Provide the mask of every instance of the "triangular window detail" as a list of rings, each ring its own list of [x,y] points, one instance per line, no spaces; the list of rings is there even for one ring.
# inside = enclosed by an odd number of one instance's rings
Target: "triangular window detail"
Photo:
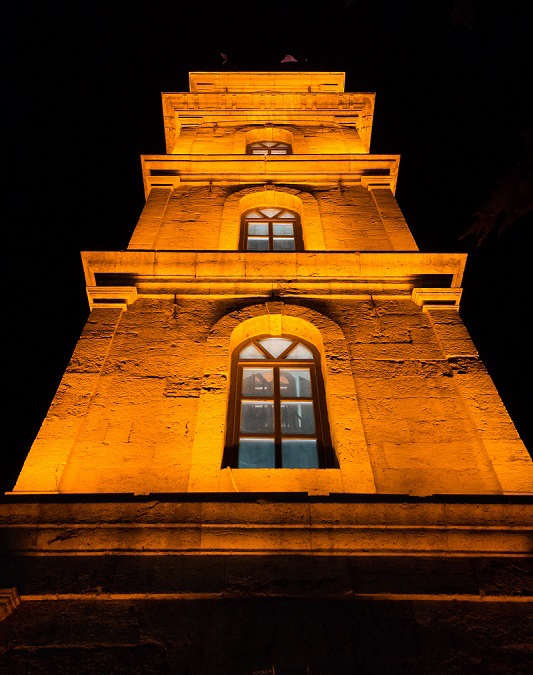
[[[271,357],[278,358],[282,353],[286,351],[287,347],[293,343],[293,340],[282,338],[270,337],[272,338],[265,338],[260,340],[260,344],[268,351]]]
[[[241,359],[267,359],[266,355],[259,350],[254,344],[249,344],[240,352],[239,357]]]
[[[313,358],[311,351],[301,343],[297,343],[299,344],[291,350],[287,357],[291,359],[306,359]]]

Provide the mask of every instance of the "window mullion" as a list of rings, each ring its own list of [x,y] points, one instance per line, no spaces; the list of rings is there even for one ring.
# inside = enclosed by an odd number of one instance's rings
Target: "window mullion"
[[[237,378],[235,395],[237,403],[235,407],[233,422],[234,429],[233,434],[234,440],[231,452],[232,454],[232,466],[238,466],[238,456],[241,433],[242,399],[242,390],[243,368],[239,363],[237,366]]]
[[[281,406],[280,383],[280,370],[278,366],[274,366],[274,385],[273,389],[274,399],[274,416],[275,422],[274,426],[275,442],[275,464],[276,468],[282,468],[282,452],[281,443],[282,439],[281,418]]]
[[[322,404],[318,392],[318,385],[315,364],[310,364],[311,388],[314,412],[315,434],[317,444],[318,452],[319,466],[324,467],[326,466],[326,460],[324,452],[323,431]]]

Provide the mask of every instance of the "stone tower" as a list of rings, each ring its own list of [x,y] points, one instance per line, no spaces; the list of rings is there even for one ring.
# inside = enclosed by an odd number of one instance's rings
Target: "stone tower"
[[[400,157],[370,154],[374,94],[344,92],[344,72],[192,72],[189,92],[162,94],[167,154],[141,157],[146,203],[126,250],[82,252],[90,315],[55,397],[13,489],[0,504],[4,594],[0,660],[15,672],[39,665],[55,670],[87,663],[88,672],[126,672],[307,673],[470,672],[483,661],[513,674],[527,662],[531,582],[531,507],[533,464],[458,314],[466,254],[420,252],[394,197]]]

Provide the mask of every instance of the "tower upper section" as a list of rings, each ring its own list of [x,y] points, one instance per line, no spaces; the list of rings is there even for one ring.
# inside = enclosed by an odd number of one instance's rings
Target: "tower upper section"
[[[141,251],[215,251],[291,253],[314,251],[343,252],[378,252],[418,251],[417,246],[394,198],[400,156],[370,154],[370,144],[375,96],[373,92],[345,92],[345,74],[341,72],[190,72],[189,79],[190,92],[162,93],[166,146],[166,154],[142,156],[142,164],[146,203],[127,249]],[[267,218],[289,217],[295,222],[292,231]],[[255,209],[266,209],[260,212],[267,220],[256,226],[246,220],[258,217]],[[327,270],[323,263],[315,272],[320,276]],[[289,260],[284,254],[279,262],[285,266]]]
[[[289,135],[296,154],[331,154],[348,153],[365,154],[369,153],[375,93],[348,93],[344,91],[344,72],[191,72],[189,76],[190,92],[163,93],[162,98],[165,123],[166,150],[168,154],[175,154],[211,152],[217,154],[241,152],[254,129],[268,124],[275,128],[282,126]]]

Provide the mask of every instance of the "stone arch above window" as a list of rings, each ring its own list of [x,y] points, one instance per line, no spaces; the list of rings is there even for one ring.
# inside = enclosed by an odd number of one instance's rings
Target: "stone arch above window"
[[[304,154],[308,152],[306,140],[302,130],[299,126],[289,125],[282,126],[268,125],[256,125],[252,123],[240,127],[236,127],[233,139],[233,154],[246,154],[246,149],[248,144],[260,141],[272,141],[286,143],[290,145],[292,150],[292,154]]]
[[[189,483],[189,491],[285,491],[352,492],[375,493],[375,485],[359,410],[346,339],[339,326],[325,315],[305,307],[279,302],[269,302],[261,305],[253,305],[228,313],[213,326],[206,344],[204,382],[200,395]],[[327,413],[332,447],[338,460],[339,468],[325,469],[240,469],[238,477],[232,476],[232,470],[222,468],[227,429],[227,413],[230,396],[230,381],[232,356],[240,345],[263,335],[278,337],[287,335],[314,346],[323,380]]]
[[[269,126],[262,127],[245,132],[245,145],[247,154],[254,154],[264,155],[268,154],[279,155],[293,154],[293,134],[285,129],[277,128]]]
[[[263,188],[245,188],[229,196],[225,201],[224,205],[219,244],[219,250],[240,250],[241,240],[241,223],[243,214],[259,207],[276,207],[286,209],[299,215],[301,230],[301,249],[308,251],[324,251],[325,247],[321,218],[316,199],[310,192],[306,192],[283,186],[269,187]]]

